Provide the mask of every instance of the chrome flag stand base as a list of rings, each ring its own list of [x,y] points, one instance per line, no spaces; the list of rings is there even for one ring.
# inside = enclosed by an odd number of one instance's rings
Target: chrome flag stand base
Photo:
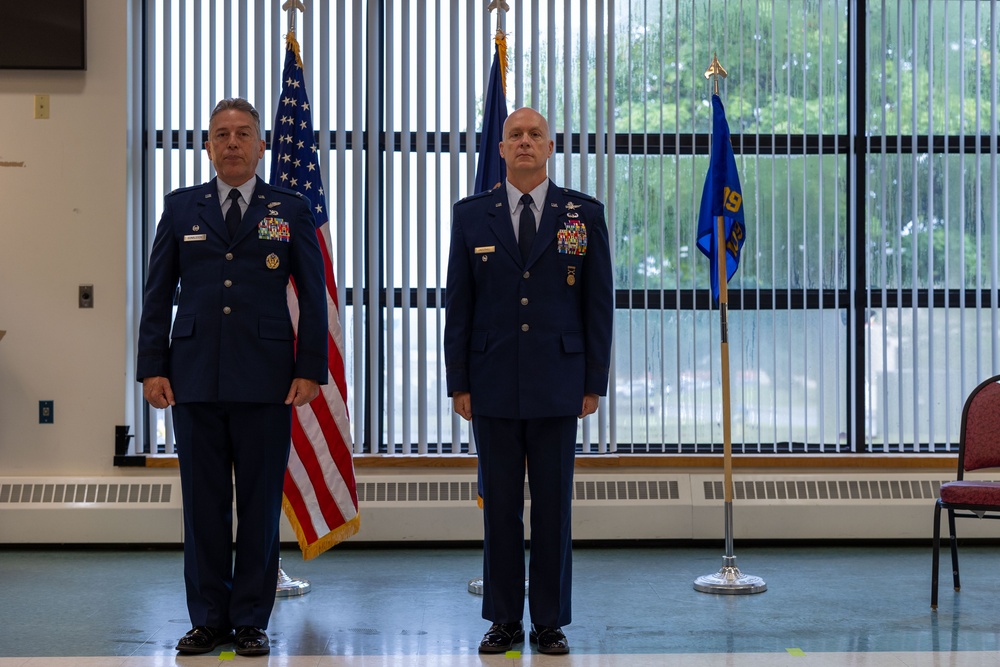
[[[737,565],[735,557],[731,556],[724,556],[722,568],[715,575],[704,575],[695,580],[694,587],[698,592],[721,594],[751,594],[765,592],[768,585],[759,577],[742,574]]]
[[[308,580],[300,579],[293,579],[286,574],[281,566],[281,562],[279,557],[279,567],[276,593],[276,597],[287,597],[300,596],[309,592],[311,588],[311,584]]]
[[[752,594],[761,593],[767,590],[767,586],[762,578],[742,573],[736,563],[736,559],[733,553],[732,522],[732,502],[725,502],[726,522],[726,551],[720,571],[712,575],[705,575],[696,579],[694,583],[694,589],[703,593],[726,594]]]
[[[467,588],[468,592],[477,595],[483,595],[484,585],[483,577],[477,577],[469,580]],[[528,579],[525,579],[525,594],[528,595],[529,583]]]

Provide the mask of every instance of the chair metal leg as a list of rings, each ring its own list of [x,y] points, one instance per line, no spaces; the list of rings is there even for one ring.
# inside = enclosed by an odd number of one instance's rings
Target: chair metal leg
[[[960,583],[958,557],[957,541],[954,510],[949,509],[948,513],[950,536],[951,554],[952,558],[953,578],[954,590],[959,592],[961,587]]]
[[[935,501],[934,511],[933,539],[932,558],[931,604],[932,610],[936,610],[938,602],[939,562],[940,536],[940,518],[941,506],[939,501]]]

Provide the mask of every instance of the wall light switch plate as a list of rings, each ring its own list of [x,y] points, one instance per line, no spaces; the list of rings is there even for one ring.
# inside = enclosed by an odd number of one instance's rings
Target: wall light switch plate
[[[50,96],[47,94],[38,94],[34,96],[34,119],[50,119]]]

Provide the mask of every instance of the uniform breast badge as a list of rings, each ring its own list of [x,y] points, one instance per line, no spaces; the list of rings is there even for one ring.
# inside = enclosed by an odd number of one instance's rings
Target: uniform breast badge
[[[290,241],[290,228],[289,224],[279,217],[273,217],[269,216],[262,219],[258,224],[258,239],[262,240],[288,242]]]
[[[569,286],[575,285],[576,281],[575,273],[577,268],[573,265],[569,265],[567,268],[567,274],[566,281]]]
[[[266,257],[265,262],[267,268],[272,269],[276,269],[280,266],[280,261],[277,255],[272,253]]]
[[[586,255],[587,247],[587,234],[585,224],[577,220],[570,220],[564,223],[564,227],[557,232],[557,247],[560,254],[580,255],[581,256]]]

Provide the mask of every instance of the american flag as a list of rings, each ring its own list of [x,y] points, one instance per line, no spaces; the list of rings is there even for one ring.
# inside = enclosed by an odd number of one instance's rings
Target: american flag
[[[329,241],[329,220],[299,48],[293,33],[289,32],[286,41],[286,54],[282,76],[282,89],[272,133],[270,184],[297,190],[312,202],[320,247],[324,257],[328,298],[328,341],[329,373],[328,384],[321,386],[321,394],[308,405],[296,408],[293,414],[292,445],[284,482],[283,508],[296,534],[304,559],[308,560],[355,534],[359,530],[360,521],[352,455],[352,441],[347,405],[347,390],[339,309]],[[288,302],[293,321],[297,323],[298,305],[294,284],[288,286]]]

